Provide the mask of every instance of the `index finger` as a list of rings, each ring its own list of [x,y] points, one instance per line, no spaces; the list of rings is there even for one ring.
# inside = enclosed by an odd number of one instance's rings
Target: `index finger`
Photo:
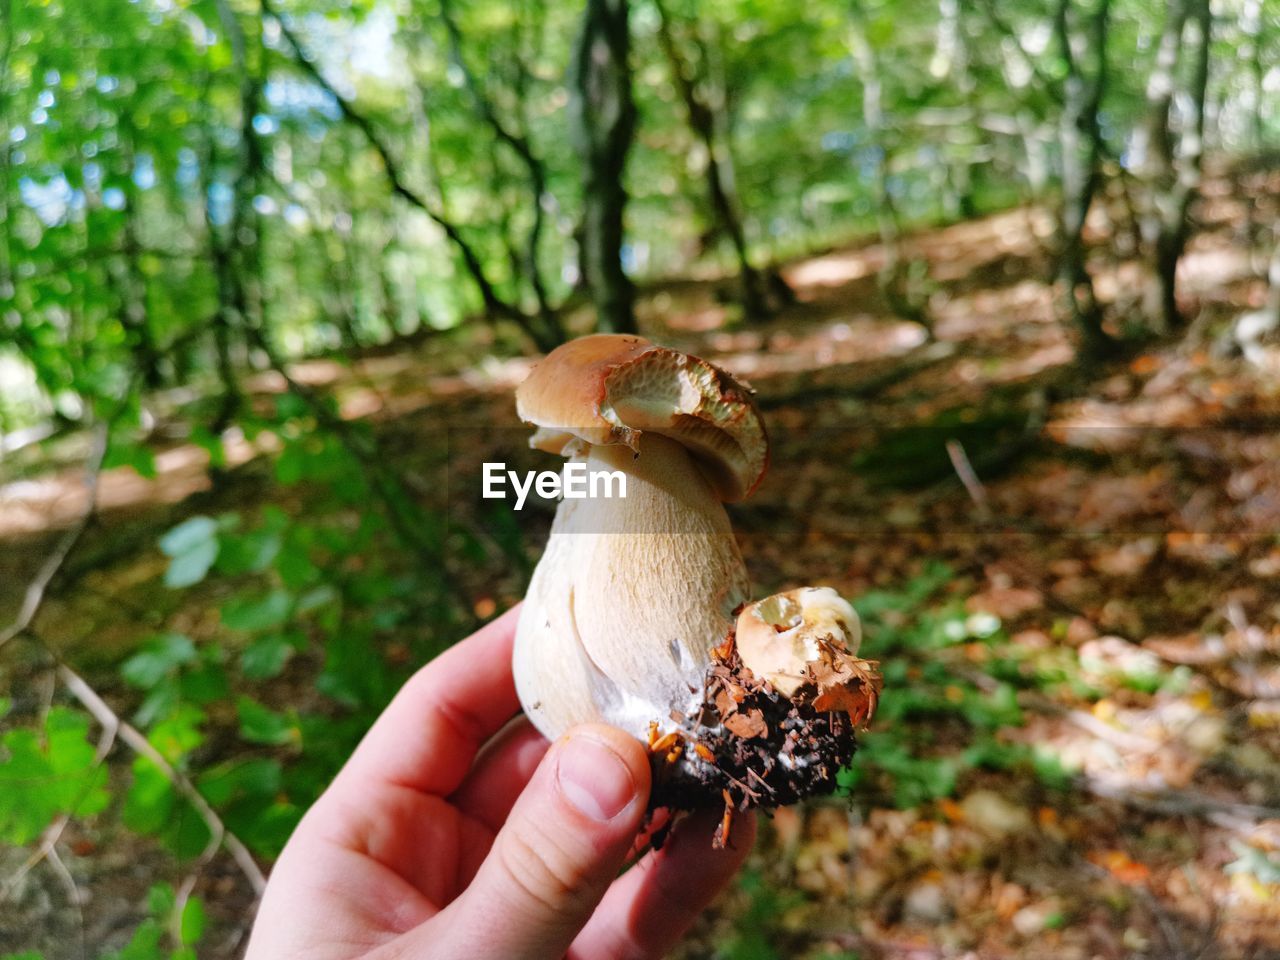
[[[367,733],[333,783],[339,790],[349,783],[361,789],[379,783],[442,796],[452,793],[462,782],[479,747],[520,710],[512,675],[511,658],[519,604],[435,658],[410,678]]]

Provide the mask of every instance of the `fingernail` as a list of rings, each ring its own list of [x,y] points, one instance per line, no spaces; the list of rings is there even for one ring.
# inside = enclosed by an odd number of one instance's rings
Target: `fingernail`
[[[560,791],[567,801],[583,815],[601,822],[610,820],[626,808],[635,795],[635,784],[629,768],[615,752],[603,743],[586,734],[565,740],[560,748],[557,764],[557,779]]]

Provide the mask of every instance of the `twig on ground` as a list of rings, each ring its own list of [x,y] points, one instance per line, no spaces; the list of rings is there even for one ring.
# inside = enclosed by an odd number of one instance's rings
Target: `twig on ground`
[[[1084,710],[1066,707],[1032,691],[1020,691],[1017,698],[1020,705],[1029,707],[1040,712],[1062,716],[1073,725],[1097,738],[1120,748],[1144,755],[1153,753],[1163,747],[1162,743],[1151,738],[1113,727]]]
[[[48,853],[48,860],[62,883],[69,899],[77,914],[79,949],[80,956],[86,960],[88,956],[83,908],[84,896],[70,871],[57,852],[56,848],[51,848]]]
[[[115,726],[120,739],[134,752],[150,761],[182,796],[187,800],[210,831],[211,838],[197,863],[201,866],[209,860],[219,847],[226,849],[250,884],[255,894],[260,896],[265,888],[265,878],[249,850],[237,836],[228,830],[222,820],[189,779],[170,764],[137,728],[122,720],[86,681],[64,663],[59,663],[58,674],[69,691],[102,726]]]
[[[1223,829],[1239,834],[1249,834],[1260,820],[1280,818],[1280,808],[1224,800],[1189,790],[1172,788],[1148,791],[1107,778],[1092,775],[1080,778],[1081,785],[1095,796],[1116,801],[1141,812],[1162,816],[1190,816],[1205,820]]]
[[[945,445],[948,456],[956,473],[976,507],[980,519],[987,521],[993,519],[986,490],[973,468],[960,441],[950,438]]]
[[[0,649],[17,636],[27,631],[41,607],[48,587],[83,534],[96,511],[97,489],[103,461],[106,453],[110,423],[104,420],[96,429],[90,455],[85,466],[85,484],[87,496],[87,506],[78,520],[63,534],[26,589],[22,604],[16,617],[0,634]]]

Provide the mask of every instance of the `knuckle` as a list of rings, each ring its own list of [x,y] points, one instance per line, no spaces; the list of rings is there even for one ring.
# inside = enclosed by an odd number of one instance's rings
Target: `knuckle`
[[[561,912],[584,901],[584,879],[575,859],[559,845],[535,822],[530,821],[522,825],[523,829],[511,831],[499,848],[500,863],[521,895],[538,907],[549,912]]]

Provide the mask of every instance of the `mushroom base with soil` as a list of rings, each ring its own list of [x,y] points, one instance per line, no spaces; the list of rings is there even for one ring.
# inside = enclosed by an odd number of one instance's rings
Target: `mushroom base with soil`
[[[874,663],[854,656],[836,631],[810,640],[817,649],[815,658],[805,663],[790,696],[743,664],[734,635],[715,651],[705,679],[703,704],[689,715],[670,714],[676,728],[660,736],[655,722],[650,739],[654,784],[650,808],[677,812],[723,805],[724,814],[713,843],[721,848],[729,841],[735,812],[756,808],[768,810],[835,791],[838,771],[850,762],[857,748],[855,732],[874,713],[882,681]]]

